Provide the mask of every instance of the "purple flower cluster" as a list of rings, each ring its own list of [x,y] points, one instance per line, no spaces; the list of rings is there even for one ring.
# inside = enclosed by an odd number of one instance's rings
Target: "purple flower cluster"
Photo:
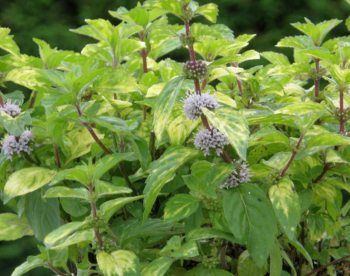
[[[12,160],[13,155],[16,153],[19,155],[23,152],[29,153],[33,150],[32,149],[29,144],[32,141],[34,141],[34,136],[31,130],[26,129],[19,137],[16,137],[12,135],[9,135],[3,142],[2,149],[7,156],[7,160],[8,159]]]
[[[220,107],[221,105],[217,103],[216,99],[211,95],[207,93],[203,93],[200,95],[193,93],[187,93],[187,97],[184,101],[183,109],[187,117],[192,121],[198,119],[203,112],[202,111],[200,107],[205,107],[209,109],[215,109]]]
[[[229,144],[229,142],[227,138],[215,128],[210,129],[212,130],[205,129],[201,129],[197,134],[194,139],[194,144],[196,148],[201,150],[203,151],[205,156],[211,155],[210,154],[210,149],[214,149],[216,154],[219,156],[223,153],[223,149],[225,145]]]
[[[221,187],[226,188],[234,188],[238,186],[240,184],[246,182],[250,182],[250,171],[245,161],[240,161],[236,162],[237,166],[228,177],[221,183]]]
[[[0,111],[4,111],[5,112],[9,115],[13,117],[14,117],[20,114],[21,112],[21,108],[17,105],[9,100],[6,102],[3,107],[0,107]]]
[[[202,79],[206,77],[208,71],[208,67],[207,66],[203,61],[188,61],[184,64],[183,69],[183,71],[186,77],[190,79]]]

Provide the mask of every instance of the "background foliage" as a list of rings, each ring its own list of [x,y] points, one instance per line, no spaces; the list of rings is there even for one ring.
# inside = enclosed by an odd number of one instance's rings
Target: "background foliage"
[[[0,16],[0,26],[9,27],[16,41],[25,54],[37,54],[37,45],[32,41],[32,37],[40,38],[45,41],[49,41],[51,46],[59,49],[79,51],[87,42],[92,41],[85,37],[79,36],[67,31],[83,24],[85,19],[105,18],[116,24],[117,20],[109,15],[108,10],[115,10],[121,6],[131,9],[137,4],[138,0],[101,0],[97,1],[91,0],[38,0],[34,1],[16,0],[9,1],[3,0],[1,5]],[[349,13],[349,7],[344,0],[295,0],[291,1],[283,0],[218,0],[214,2],[219,6],[218,23],[227,25],[238,35],[243,33],[252,34],[257,34],[257,38],[250,43],[249,47],[260,52],[270,50],[284,36],[296,35],[296,31],[290,24],[295,22],[302,21],[305,16],[313,22],[318,22],[335,18],[346,19]],[[336,36],[346,35],[346,26],[342,25],[335,29],[332,34]],[[201,0],[200,4],[210,3],[210,0]],[[291,55],[291,51],[284,51]]]
[[[121,6],[132,8],[138,2],[134,0],[102,0],[98,1],[88,0],[62,0],[58,1],[46,0],[27,1],[23,0],[3,1],[6,3],[1,3],[0,18],[0,26],[11,28],[11,32],[24,53],[37,55],[37,46],[32,40],[32,36],[50,42],[50,46],[69,50],[80,51],[83,46],[90,41],[88,38],[66,31],[81,26],[86,18],[107,18],[116,24],[116,19],[111,19],[107,10],[114,10]],[[349,13],[349,7],[344,1],[336,0],[297,0],[293,1],[277,0],[219,0],[215,3],[221,8],[218,22],[229,26],[236,34],[247,33],[257,34],[257,38],[252,41],[248,47],[260,51],[272,50],[274,45],[284,36],[296,35],[297,31],[289,23],[302,21],[305,16],[315,23],[333,18],[346,19]],[[27,237],[15,242],[0,242],[0,269],[4,275],[10,275],[13,268],[23,262],[32,251],[37,251],[34,240]],[[346,28],[343,24],[331,32],[333,36],[341,36],[346,34]],[[51,275],[47,270],[36,270],[26,275]],[[279,48],[275,51],[284,52],[291,56],[291,51]],[[199,4],[204,4],[212,1],[201,0]],[[265,62],[261,59],[259,63]]]

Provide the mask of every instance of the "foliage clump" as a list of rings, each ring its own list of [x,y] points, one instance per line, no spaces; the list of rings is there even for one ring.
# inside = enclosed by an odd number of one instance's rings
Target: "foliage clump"
[[[0,46],[7,54],[0,57],[1,84],[0,105],[1,152],[0,157],[0,198],[12,211],[0,215],[0,240],[15,240],[29,234],[40,242],[39,253],[17,267],[11,276],[20,276],[37,267],[45,267],[57,275],[143,276],[250,275],[312,275],[318,272],[346,275],[350,252],[348,244],[350,227],[349,214],[350,140],[349,136],[350,37],[325,39],[330,31],[342,22],[335,19],[315,24],[308,20],[292,25],[303,34],[282,38],[276,46],[292,48],[294,56],[293,63],[282,53],[244,50],[254,35],[234,35],[228,27],[216,23],[219,8],[213,3],[202,5],[190,0],[148,0],[131,10],[120,8],[109,13],[122,22],[116,25],[104,19],[86,20],[87,24],[71,32],[92,38],[97,42],[86,45],[80,52],[60,51],[39,39],[33,39],[39,48],[37,56],[23,55],[7,28],[0,28]],[[165,57],[182,46],[188,51],[189,59],[185,64]],[[264,58],[271,64],[244,69],[241,63]],[[202,16],[214,24],[191,23],[191,19]],[[22,91],[8,91],[7,82],[23,87]],[[181,24],[169,24],[168,16],[180,18]]]

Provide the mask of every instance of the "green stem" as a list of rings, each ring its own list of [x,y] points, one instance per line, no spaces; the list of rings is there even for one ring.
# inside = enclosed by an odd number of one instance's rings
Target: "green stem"
[[[57,143],[55,141],[53,142],[54,152],[55,158],[57,167],[59,168],[57,169],[61,169],[61,162],[60,160],[58,147]]]
[[[97,213],[95,201],[94,199],[91,199],[90,203],[91,207],[92,216],[94,221],[97,221],[98,217],[97,218]],[[103,243],[103,241],[99,231],[99,229],[94,226],[94,232],[99,245],[102,249]],[[93,197],[94,191],[94,187],[92,183],[91,183],[88,188],[89,188],[89,193],[91,197]]]

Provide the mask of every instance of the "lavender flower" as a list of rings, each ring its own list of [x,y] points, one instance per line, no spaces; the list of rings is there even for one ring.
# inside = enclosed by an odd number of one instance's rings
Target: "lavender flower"
[[[215,128],[213,128],[209,131],[208,129],[201,129],[196,135],[194,140],[194,144],[197,149],[201,149],[204,153],[205,157],[206,156],[210,155],[210,149],[214,149],[216,154],[219,156],[221,155],[223,151],[223,147],[229,143],[227,138]]]
[[[188,61],[184,64],[183,69],[183,71],[185,75],[188,79],[202,79],[206,77],[208,70],[208,68],[206,64],[202,61]]]
[[[9,135],[3,142],[2,149],[7,157],[7,159],[13,160],[12,159],[14,154],[16,153],[20,156],[22,151],[23,152],[29,153],[33,150],[32,149],[29,144],[32,141],[34,141],[34,136],[31,130],[26,129],[19,137],[16,137],[12,135]]]
[[[185,98],[183,109],[187,117],[192,121],[198,119],[202,113],[201,106],[205,107],[209,109],[215,109],[221,107],[221,105],[217,103],[216,99],[211,95],[207,93],[203,93],[200,95],[188,92],[187,95],[186,100]]]
[[[7,100],[3,107],[0,107],[0,111],[4,111],[5,112],[9,115],[13,117],[14,117],[21,113],[21,108],[17,105],[9,100]]]
[[[229,176],[229,177],[224,180],[221,184],[221,187],[226,188],[233,188],[237,187],[240,183],[249,182],[250,180],[250,172],[245,161],[239,161],[235,163],[237,164],[237,166],[232,172]]]

